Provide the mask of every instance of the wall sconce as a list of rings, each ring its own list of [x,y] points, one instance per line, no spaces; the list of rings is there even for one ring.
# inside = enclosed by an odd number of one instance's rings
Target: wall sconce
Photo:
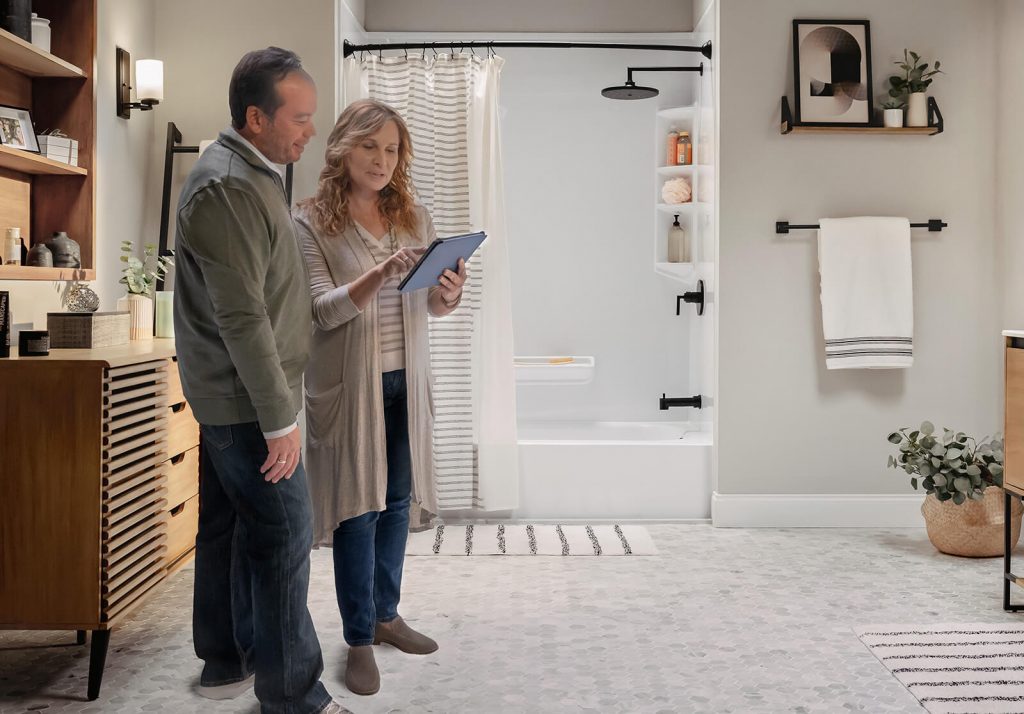
[[[136,93],[139,101],[131,102],[131,64],[130,53],[117,46],[116,53],[117,116],[129,120],[131,109],[150,110],[163,99],[163,61],[149,59],[138,60],[136,64]]]

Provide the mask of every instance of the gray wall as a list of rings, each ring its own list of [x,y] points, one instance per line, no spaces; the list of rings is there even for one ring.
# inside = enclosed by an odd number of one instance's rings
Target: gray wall
[[[1020,161],[1024,148],[1024,138],[1020,131],[1020,118],[1024,113],[1024,84],[1020,81],[1024,66],[1024,47],[1019,40],[1024,28],[1024,3],[1017,0],[1000,0],[997,4],[997,55],[995,76],[998,98],[996,105],[996,200],[997,264],[1005,267],[999,274],[1003,298],[1003,327],[1010,329],[1024,329],[1024,280],[1020,279],[1020,268],[1024,267],[1024,189],[1024,164]]]
[[[152,149],[157,173],[162,172],[164,139],[167,121],[173,121],[182,133],[185,144],[195,144],[204,139],[212,139],[230,123],[227,94],[231,72],[242,55],[249,50],[275,45],[296,51],[318,86],[318,110],[314,118],[317,134],[306,147],[303,157],[296,166],[293,196],[297,200],[313,194],[323,161],[326,139],[334,122],[336,76],[335,47],[335,0],[305,0],[286,12],[276,0],[180,0],[174,3],[156,3],[156,49],[165,66],[165,100],[155,112],[157,138]],[[176,204],[177,189],[194,162],[194,155],[183,154],[176,158],[173,208]],[[158,212],[149,214],[150,226],[155,234],[159,216]]]
[[[131,120],[119,119],[115,113],[115,46],[129,50],[133,60],[154,56],[153,22],[155,2],[151,0],[102,0],[98,5],[96,88],[97,95],[96,138],[97,157],[95,219],[97,280],[91,285],[101,298],[101,310],[113,310],[118,297],[124,293],[124,287],[117,284],[120,277],[120,240],[133,240],[138,245],[155,239],[155,234],[143,234],[143,216],[152,206],[154,196],[147,178],[152,175],[149,148],[153,140],[153,114],[133,112]],[[0,289],[11,293],[15,322],[26,329],[31,322],[38,329],[46,329],[46,312],[61,310],[58,290],[64,283],[29,281],[0,281]]]
[[[720,4],[721,117],[720,216],[718,492],[728,494],[791,493],[906,493],[907,479],[886,468],[887,432],[925,419],[981,437],[1001,429],[1000,293],[996,283],[995,101],[1008,90],[1020,109],[1019,64],[1009,67],[1003,81],[995,82],[996,4],[961,0],[865,0],[855,5],[837,0],[722,0]],[[913,232],[915,363],[911,370],[829,371],[824,370],[815,235],[812,231],[777,237],[772,229],[777,218],[810,223],[821,217],[866,214],[945,218],[951,226],[940,234]],[[904,46],[914,48],[948,68],[932,87],[947,122],[946,133],[932,137],[778,134],[780,97],[792,93],[791,19],[801,17],[857,17],[871,20],[875,95]],[[1019,5],[1010,1],[1001,10],[1021,22]],[[999,140],[1014,137],[1015,127],[1006,126]],[[1015,41],[1019,33],[1004,28],[1005,39]],[[1002,118],[1007,125],[1013,112],[1004,108]],[[1019,48],[999,56],[1019,58]]]
[[[694,19],[691,0],[572,0],[430,0],[370,0],[366,3],[365,28],[371,32],[427,32],[431,31],[462,32],[686,32],[693,30]]]

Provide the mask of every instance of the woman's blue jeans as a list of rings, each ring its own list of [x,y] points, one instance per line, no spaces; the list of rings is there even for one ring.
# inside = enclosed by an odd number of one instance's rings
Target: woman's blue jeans
[[[408,528],[411,487],[411,459],[409,439],[405,369],[382,374],[387,464],[386,509],[381,512],[373,511],[342,521],[334,532],[333,547],[336,592],[342,620],[345,641],[351,646],[372,644],[376,622],[388,622],[397,617]]]

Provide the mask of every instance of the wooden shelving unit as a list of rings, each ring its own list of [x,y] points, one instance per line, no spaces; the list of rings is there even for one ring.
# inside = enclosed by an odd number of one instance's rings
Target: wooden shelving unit
[[[944,122],[936,101],[933,97],[928,97],[928,126],[923,127],[845,126],[828,126],[800,124],[793,121],[792,115],[787,97],[783,96],[781,106],[780,133],[784,135],[791,134],[864,134],[887,135],[934,135],[944,132]]]
[[[51,52],[45,52],[9,32],[0,30],[0,104],[29,108],[37,132],[46,129],[59,129],[78,142],[78,166],[71,166],[25,151],[0,146],[0,230],[17,225],[28,245],[47,241],[55,231],[64,231],[81,246],[82,269],[54,269],[13,266],[0,267],[0,280],[42,280],[95,279],[95,136],[96,98],[95,77],[97,0],[33,0],[33,11],[51,20]]]

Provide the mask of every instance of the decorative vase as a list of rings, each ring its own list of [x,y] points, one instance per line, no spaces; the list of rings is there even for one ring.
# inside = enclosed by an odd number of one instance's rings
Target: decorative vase
[[[941,502],[933,495],[928,495],[921,507],[930,541],[940,552],[965,557],[989,557],[1002,556],[1004,552],[1004,490],[995,486],[985,488],[983,500],[977,501],[969,499],[959,506],[951,500]],[[1023,507],[1019,499],[1013,498],[1011,508],[1011,549],[1017,544],[1020,535]]]
[[[51,251],[53,258],[53,266],[59,268],[81,268],[81,250],[79,244],[68,236],[66,232],[61,231],[53,233],[49,241],[46,242],[46,247]]]
[[[0,3],[0,27],[19,37],[27,42],[31,42],[31,0],[6,0]]]
[[[924,127],[928,125],[927,104],[927,97],[925,92],[915,92],[908,95],[907,120],[907,127]]]
[[[899,108],[896,109],[884,109],[883,114],[883,126],[889,128],[903,128],[903,110]]]
[[[130,315],[130,340],[153,339],[154,307],[153,300],[147,296],[133,293],[118,299],[117,304],[117,311],[128,311]]]
[[[38,267],[53,267],[53,257],[51,252],[44,243],[35,243],[28,252],[26,261],[26,265]]]

